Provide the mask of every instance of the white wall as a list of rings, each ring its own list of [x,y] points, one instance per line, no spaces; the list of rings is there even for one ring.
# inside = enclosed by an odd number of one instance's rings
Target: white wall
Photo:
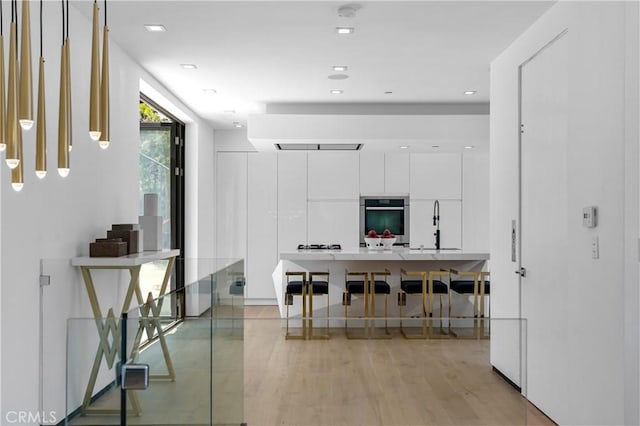
[[[492,313],[494,317],[514,317],[519,315],[518,278],[513,272],[518,263],[511,263],[511,220],[518,218],[518,67],[563,30],[568,29],[569,50],[569,86],[568,207],[569,240],[572,251],[568,254],[570,277],[567,283],[567,322],[556,324],[567,332],[569,353],[560,354],[570,360],[567,373],[566,418],[554,418],[556,422],[572,424],[638,424],[638,392],[637,347],[638,343],[637,242],[638,233],[637,68],[637,6],[622,3],[566,2],[554,6],[491,64],[491,133],[490,162]],[[508,374],[517,363],[518,352],[512,351],[514,336],[494,329],[492,333],[492,363]],[[600,239],[600,260],[591,260],[589,248],[591,235],[581,227],[580,212],[585,205],[597,205],[600,209],[600,223],[596,231]],[[625,35],[625,24],[632,27]]]
[[[65,328],[67,318],[74,316],[91,317],[84,287],[77,272],[68,266],[68,259],[80,255],[88,255],[88,242],[103,235],[111,223],[138,222],[138,121],[139,79],[143,78],[163,92],[177,106],[190,117],[187,142],[199,157],[188,154],[188,185],[192,186],[201,173],[206,180],[211,172],[198,169],[208,154],[213,159],[212,131],[176,99],[165,91],[111,41],[110,47],[111,83],[111,146],[105,152],[88,139],[88,63],[90,47],[90,23],[71,7],[71,58],[74,149],[71,154],[71,174],[65,179],[59,178],[56,169],[59,63],[59,9],[45,4],[45,42],[48,156],[48,176],[42,181],[37,181],[33,171],[35,130],[24,135],[25,172],[25,188],[18,194],[11,189],[9,172],[3,165],[0,169],[0,186],[2,231],[0,288],[1,340],[1,424],[7,424],[5,416],[8,411],[39,412],[39,293],[38,278],[41,259],[47,259],[44,272],[52,274],[52,284],[44,290],[44,303],[47,316],[43,330],[45,345],[44,408],[55,410],[58,422],[64,415]],[[192,199],[199,194],[188,191],[187,206],[191,209],[199,207],[196,217],[207,218],[196,234],[201,236],[194,246],[211,256],[213,240],[210,222],[212,199],[207,193],[198,203]],[[114,281],[114,275],[98,277],[96,285],[101,293],[103,310],[112,304],[119,313],[122,293],[127,278],[122,273]],[[91,358],[96,350],[92,342],[84,348]],[[37,28],[37,14],[32,13],[32,28]],[[186,232],[193,237],[194,228]],[[34,74],[34,87],[38,81]],[[197,251],[189,254],[197,257]]]

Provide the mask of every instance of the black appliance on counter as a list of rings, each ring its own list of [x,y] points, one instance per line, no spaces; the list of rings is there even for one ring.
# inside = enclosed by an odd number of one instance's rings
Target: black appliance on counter
[[[307,245],[303,244],[299,244],[297,247],[298,250],[341,250],[341,245],[339,244],[311,244]]]
[[[409,196],[360,196],[360,246],[366,246],[364,239],[370,230],[375,230],[378,235],[382,235],[386,228],[396,237],[395,246],[408,246],[410,241],[409,236]]]

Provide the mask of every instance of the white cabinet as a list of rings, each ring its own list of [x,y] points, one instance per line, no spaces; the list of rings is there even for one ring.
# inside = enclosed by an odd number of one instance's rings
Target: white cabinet
[[[463,231],[463,246],[465,250],[484,251],[489,251],[489,224],[490,220],[489,211],[489,152],[463,153],[463,183],[462,187],[463,213],[462,227]]]
[[[434,200],[416,200],[412,199],[410,203],[410,247],[420,247],[421,244],[426,248],[435,248],[435,239],[434,234],[437,228],[433,224]],[[458,200],[439,200],[440,222],[441,248],[462,248],[462,235],[461,231],[462,213],[462,202]]]
[[[217,152],[216,161],[217,200],[216,205],[216,241],[217,257],[222,258],[245,258],[247,245],[247,153]]]
[[[248,153],[248,191],[247,254],[246,260],[247,270],[247,280],[246,297],[254,299],[275,299],[275,293],[271,276],[278,262],[278,218],[277,211],[278,207],[277,190],[277,153],[262,152],[260,153]]]
[[[364,195],[373,194],[383,194],[385,191],[385,154],[381,152],[360,152],[359,157],[360,185],[359,193]]]
[[[379,152],[360,152],[360,194],[366,195],[371,194],[387,194],[392,195],[405,194],[409,194],[409,154],[400,153],[386,154]]]
[[[408,153],[387,153],[385,156],[385,193],[390,195],[397,194],[408,194],[410,190],[410,157]]]
[[[307,244],[307,152],[279,152],[277,156],[278,214],[278,253],[295,250],[298,244]]]
[[[309,152],[307,173],[308,177],[308,200],[359,200],[359,158],[357,152],[340,152],[332,151],[330,152]]]
[[[461,154],[418,154],[411,154],[410,161],[410,193],[411,199],[435,200],[436,199],[451,199],[460,200],[462,197],[462,170]]]
[[[358,230],[359,222],[359,201],[309,201],[308,206],[308,229],[309,243],[316,244],[341,244],[343,249],[357,249],[359,246],[359,234]]]

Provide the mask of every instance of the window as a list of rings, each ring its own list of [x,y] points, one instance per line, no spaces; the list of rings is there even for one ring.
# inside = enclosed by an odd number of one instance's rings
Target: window
[[[143,214],[145,193],[158,193],[158,214],[163,217],[162,240],[162,249],[184,249],[184,141],[185,125],[157,106],[149,99],[141,95],[140,106],[139,193],[139,213]],[[164,264],[146,264],[140,273],[140,286],[144,297],[151,293],[154,298],[158,296],[164,273]],[[184,268],[183,264],[184,252],[181,252],[175,266],[167,292],[171,290],[181,290],[184,286]],[[184,298],[172,298],[172,303],[163,302],[163,314],[181,316],[184,312]]]

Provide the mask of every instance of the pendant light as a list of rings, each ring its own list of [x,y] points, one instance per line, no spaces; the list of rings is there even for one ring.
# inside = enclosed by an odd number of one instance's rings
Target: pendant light
[[[68,149],[70,153],[73,147],[72,104],[71,87],[72,89],[71,80],[70,49],[69,30],[69,23],[70,19],[69,8],[69,2],[66,0],[66,34],[65,45],[66,49],[65,53],[66,67],[66,78],[67,82],[66,86],[67,94],[66,98],[67,114],[68,143]]]
[[[93,9],[93,19],[92,42],[91,59],[90,82],[89,120],[89,134],[91,139],[95,141],[99,140],[101,135],[100,126],[100,69],[99,46],[99,10],[97,0],[94,0]]]
[[[24,161],[19,161],[18,166],[11,170],[11,174],[12,178],[11,180],[12,184],[12,188],[17,192],[22,191],[24,184],[24,180],[23,173]],[[22,145],[22,133],[19,128],[17,133],[18,141],[18,158],[21,159],[23,158]]]
[[[18,148],[19,142],[18,135],[19,131],[18,120],[18,101],[17,97],[18,87],[17,80],[18,76],[17,47],[17,27],[16,29],[17,7],[16,0],[12,0],[12,15],[10,27],[9,56],[7,99],[7,143],[6,162],[10,169],[16,168],[20,162],[20,158],[18,154]]]
[[[0,1],[0,151],[5,151],[6,147],[6,139],[7,135],[6,126],[6,103],[5,80],[5,70],[3,26],[3,10],[2,1]]]
[[[47,173],[46,158],[46,123],[45,100],[44,62],[43,53],[43,0],[40,0],[40,56],[39,61],[37,111],[36,136],[36,166],[35,173],[37,177],[41,179],[45,177]]]
[[[109,42],[108,35],[109,31],[107,21],[107,0],[104,0],[104,7],[105,23],[103,31],[103,47],[102,68],[100,102],[100,125],[101,135],[99,141],[99,146],[103,149],[108,149],[110,142],[110,110],[109,87]]]
[[[25,130],[30,130],[34,124],[33,115],[33,96],[31,51],[30,20],[30,0],[22,0],[22,5],[20,53],[20,77],[19,86],[20,90],[18,103],[19,111],[18,119],[21,127]]]
[[[62,35],[61,58],[60,85],[59,110],[58,135],[58,173],[63,177],[68,176],[70,170],[69,163],[69,133],[68,106],[67,97],[69,92],[66,87],[68,83],[67,74],[67,65],[66,54],[67,44],[65,38],[65,26],[66,22],[65,15],[64,0],[61,0],[62,4]]]

